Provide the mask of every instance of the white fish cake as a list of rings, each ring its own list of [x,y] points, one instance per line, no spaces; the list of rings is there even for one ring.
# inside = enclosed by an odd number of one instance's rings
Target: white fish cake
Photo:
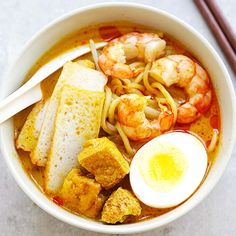
[[[37,160],[37,166],[45,166],[46,164],[50,149],[53,133],[55,119],[59,101],[60,97],[60,92],[63,85],[69,85],[74,87],[91,91],[95,91],[102,92],[104,91],[104,87],[108,79],[101,72],[85,67],[80,64],[83,64],[88,66],[86,60],[84,63],[80,62],[67,62],[64,66],[61,74],[56,85],[51,97],[49,106],[45,115],[41,131],[35,148],[32,155],[35,160]]]
[[[90,139],[97,138],[100,130],[102,110],[105,96],[105,92],[96,92],[77,89],[70,86],[64,86],[62,90],[60,102],[57,112],[55,123],[55,128],[48,161],[46,167],[46,178],[45,185],[47,193],[55,193],[61,189],[64,179],[71,170],[73,168],[78,166],[77,156],[82,149],[84,142]]]
[[[48,100],[44,101],[42,101],[37,103],[33,108],[29,114],[25,122],[17,139],[16,144],[16,145],[18,149],[22,149],[25,151],[31,152],[34,148],[36,144],[43,121],[47,107],[48,103]],[[32,161],[34,164],[33,160]]]

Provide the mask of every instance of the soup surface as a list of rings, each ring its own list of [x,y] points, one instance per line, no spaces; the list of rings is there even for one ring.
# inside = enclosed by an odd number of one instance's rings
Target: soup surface
[[[83,66],[92,68],[91,70],[101,69],[106,75],[108,79],[104,94],[105,104],[97,110],[96,115],[102,108],[101,117],[96,118],[101,120],[98,137],[106,137],[115,144],[126,163],[130,164],[134,155],[142,146],[155,137],[166,132],[172,132],[176,130],[189,133],[199,138],[208,150],[207,155],[207,165],[206,176],[215,160],[219,144],[220,130],[220,113],[216,94],[210,81],[207,89],[211,90],[211,98],[209,106],[201,110],[191,122],[181,122],[180,111],[174,112],[174,107],[178,108],[189,101],[191,96],[186,89],[187,85],[181,86],[179,81],[167,86],[160,78],[158,79],[150,72],[155,70],[155,62],[146,60],[141,44],[139,53],[144,55],[127,58],[128,53],[133,53],[131,44],[118,39],[117,52],[112,51],[112,43],[109,44],[111,51],[97,50],[100,55],[105,55],[105,62],[99,59],[98,69],[93,63],[96,58],[89,53],[75,60]],[[61,40],[39,59],[28,73],[26,81],[41,67],[49,61],[67,51],[89,43],[90,38],[96,43],[102,41],[110,42],[116,38],[131,32],[136,32],[128,37],[132,42],[145,33],[151,33],[156,35],[165,42],[164,48],[154,60],[162,58],[169,59],[174,63],[178,63],[178,59],[167,57],[171,55],[183,55],[187,57],[190,63],[200,65],[203,71],[204,66],[182,45],[167,34],[140,25],[136,25],[128,22],[115,22],[107,24],[97,25],[82,29]],[[95,209],[90,208],[83,210],[78,205],[85,206],[87,202],[78,204],[67,201],[65,192],[69,187],[68,194],[71,194],[72,188],[68,183],[73,182],[72,174],[66,185],[64,181],[62,191],[48,191],[45,185],[51,174],[45,174],[45,169],[49,170],[48,164],[36,164],[39,162],[32,161],[32,150],[26,150],[20,145],[19,136],[28,116],[32,110],[33,106],[17,114],[14,118],[15,135],[17,151],[25,169],[35,183],[52,201],[75,214],[84,215],[91,218],[100,219],[102,207],[97,214],[90,213]],[[85,181],[95,181],[100,190],[98,195],[102,205],[107,204],[109,196],[121,187],[133,194],[128,173],[114,185],[108,187],[104,184],[99,185],[99,178],[93,179],[98,175],[83,163],[81,170]],[[161,215],[172,210],[177,206],[162,208],[155,208],[138,201],[141,210],[139,214],[127,214],[120,222],[104,221],[108,223],[132,223],[150,219]],[[50,99],[55,91],[55,86],[62,72],[61,68],[41,83],[43,94],[43,102]],[[130,116],[133,102],[137,102],[140,97],[145,98],[146,110],[138,110],[134,116]],[[76,107],[72,112],[75,118],[68,119],[68,124],[63,123],[65,118],[61,117],[63,127],[72,127],[82,114],[76,111],[80,108]],[[181,73],[181,69],[171,68],[163,64],[162,69],[167,71],[171,76],[165,74],[168,80],[174,77],[178,78],[178,73]],[[49,154],[53,156],[54,149],[58,149],[54,156],[58,156],[59,148],[55,141],[55,135],[61,132],[59,128],[54,133],[53,143]],[[160,114],[167,114],[170,123],[167,128],[160,122]],[[115,66],[110,64],[112,60],[107,57],[111,55],[120,56],[119,61]],[[127,44],[125,50],[127,62],[123,60],[124,55],[119,55],[122,44]],[[109,116],[108,112],[103,113],[106,106],[111,107],[114,101],[114,112]],[[202,87],[196,85],[193,94],[206,94],[201,91]],[[156,133],[151,122],[158,120],[159,127]],[[126,75],[121,78],[116,76],[119,73],[133,73],[130,77]],[[140,126],[139,119],[149,122],[147,126]],[[162,84],[165,89],[164,93],[158,87],[155,82]],[[76,166],[72,165],[67,167],[67,173]],[[128,123],[139,123],[131,129]],[[95,99],[92,94],[88,93],[90,101]],[[165,91],[170,95],[173,100],[168,100]],[[88,140],[95,138],[91,131]],[[149,73],[148,80],[144,80],[145,74]],[[100,91],[96,91],[96,96],[100,96]],[[86,127],[86,119],[81,117],[81,123],[84,119]],[[75,96],[84,96],[75,92]],[[71,112],[70,108],[63,113]],[[125,169],[126,164],[122,164],[122,168]],[[61,119],[58,113],[56,119]],[[37,140],[39,133],[35,134]],[[125,102],[130,102],[126,107]],[[90,147],[84,146],[83,150]],[[71,140],[72,146],[75,140]],[[83,160],[80,154],[79,160]],[[81,63],[82,59],[87,61]],[[64,148],[63,153],[67,154]],[[50,186],[54,185],[53,180]],[[68,100],[64,103],[68,105]],[[172,105],[170,101],[175,101]],[[27,135],[22,138],[27,139]],[[110,104],[108,101],[110,95]],[[90,115],[94,116],[95,112]],[[130,93],[133,97],[129,97]],[[121,96],[129,96],[124,98]]]

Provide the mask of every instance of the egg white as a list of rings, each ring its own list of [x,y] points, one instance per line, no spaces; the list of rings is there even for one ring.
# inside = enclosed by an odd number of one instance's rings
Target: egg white
[[[206,150],[203,144],[199,139],[192,135],[188,133],[184,132],[173,132],[164,134],[157,137],[146,144],[137,152],[132,161],[130,169],[130,181],[133,191],[137,197],[141,201],[145,204],[152,207],[159,208],[166,208],[175,206],[181,203],[191,196],[200,184],[203,179],[206,172],[208,159]],[[145,165],[149,158],[158,153],[158,145],[176,148],[182,153],[185,158],[187,166],[186,170],[181,178],[175,185],[168,189],[158,190],[151,187],[144,179],[139,167],[141,165]]]

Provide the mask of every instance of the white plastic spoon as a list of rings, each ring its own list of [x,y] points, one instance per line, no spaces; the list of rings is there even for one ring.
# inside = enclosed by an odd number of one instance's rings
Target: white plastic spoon
[[[10,95],[0,102],[0,124],[2,123],[20,111],[41,100],[42,98],[42,94],[40,86],[40,83],[50,75],[59,69],[67,62],[75,59],[81,56],[86,54],[91,51],[89,45],[84,45],[69,51],[59,56],[46,64],[37,71],[27,82],[14,92]],[[95,43],[96,48],[98,49],[105,46],[107,43],[105,42]]]

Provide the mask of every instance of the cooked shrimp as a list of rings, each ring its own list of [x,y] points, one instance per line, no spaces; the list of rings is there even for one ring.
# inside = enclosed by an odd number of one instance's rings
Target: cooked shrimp
[[[202,115],[211,105],[212,93],[209,78],[205,70],[198,64],[186,56],[182,55],[171,55],[157,60],[154,62],[150,71],[150,75],[161,83],[168,87],[172,85],[175,85],[185,89],[185,91],[188,97],[188,100],[182,104],[181,103],[178,108],[177,123],[190,123],[194,121]]]
[[[173,123],[173,115],[171,111],[167,109],[162,108],[158,118],[150,121],[146,118],[144,111],[147,104],[147,97],[134,94],[130,94],[128,95],[123,95],[120,102],[118,106],[118,120],[123,130],[129,139],[136,141],[142,141],[151,139],[161,134],[161,133],[170,129]]]
[[[136,59],[146,62],[152,62],[158,58],[164,51],[166,44],[164,40],[160,39],[158,35],[153,33],[143,33],[131,32],[113,40],[109,42],[109,44],[103,48],[103,52],[99,57],[99,65],[102,70],[105,74],[113,77],[122,79],[125,78],[132,78],[138,75],[143,69],[138,68],[134,68],[126,64],[127,60]]]

